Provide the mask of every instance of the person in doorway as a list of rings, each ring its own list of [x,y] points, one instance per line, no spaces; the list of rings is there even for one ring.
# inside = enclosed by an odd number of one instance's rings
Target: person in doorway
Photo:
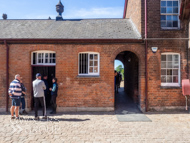
[[[21,105],[21,110],[20,114],[22,115],[23,114],[28,114],[25,110],[25,99],[26,93],[26,89],[23,83],[22,78],[20,80],[22,91],[21,99],[22,107]]]
[[[48,94],[49,90],[49,87],[47,79],[48,79],[47,75],[44,75],[43,78],[44,84],[45,82],[46,89],[44,91],[46,104],[46,109],[48,107],[50,103],[49,104],[49,100],[50,102]]]
[[[118,93],[119,83],[120,85],[119,77],[119,73],[116,71],[117,72],[116,77],[116,93]]]
[[[114,80],[115,93],[116,95],[117,87],[117,71],[115,69],[114,73],[114,77],[115,75]]]
[[[51,114],[56,114],[56,109],[57,107],[56,100],[58,89],[57,79],[55,78],[52,79],[53,85],[53,87],[49,89],[51,92],[51,96],[52,110],[50,113]]]
[[[22,90],[20,82],[20,75],[18,74],[16,75],[15,76],[15,80],[13,80],[10,84],[9,91],[9,95],[12,100],[12,105],[10,109],[11,115],[11,119],[15,119],[14,114],[15,112],[16,118],[16,119],[20,119],[19,114],[20,100],[21,100]]]
[[[47,119],[46,111],[46,107],[45,100],[44,91],[46,88],[44,81],[41,80],[41,75],[42,74],[38,73],[36,75],[36,80],[33,81],[33,89],[34,97],[35,113],[35,118],[33,119],[38,120],[39,120],[38,112],[39,104],[41,104],[43,111],[43,119]]]
[[[122,79],[122,75],[119,71],[118,73],[119,79],[119,83],[118,88],[120,88],[120,86]]]

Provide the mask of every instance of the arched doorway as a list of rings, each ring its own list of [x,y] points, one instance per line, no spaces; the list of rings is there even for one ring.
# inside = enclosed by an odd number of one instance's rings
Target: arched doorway
[[[31,67],[32,73],[31,77],[33,82],[36,78],[36,74],[39,73],[42,75],[42,80],[45,80],[43,79],[46,75],[47,79],[45,83],[47,87],[46,104],[47,107],[50,106],[50,100],[51,96],[49,91],[48,93],[49,87],[52,87],[52,78],[55,77],[56,63],[56,52],[52,51],[42,50],[38,51],[33,51],[31,54]],[[31,102],[31,107],[33,110],[34,105],[33,98],[33,89],[31,95],[32,95]]]
[[[121,106],[125,106],[125,104],[130,104],[134,103],[135,104],[140,107],[140,103],[139,88],[139,59],[136,54],[130,51],[122,51],[116,56],[115,60],[118,60],[122,62],[123,63],[124,73],[124,88],[120,88],[119,91],[119,93],[116,93],[115,100],[115,104],[117,109],[117,104],[119,104],[122,102],[123,105]],[[126,100],[127,100],[126,103],[123,102]],[[130,103],[129,101],[130,99]]]

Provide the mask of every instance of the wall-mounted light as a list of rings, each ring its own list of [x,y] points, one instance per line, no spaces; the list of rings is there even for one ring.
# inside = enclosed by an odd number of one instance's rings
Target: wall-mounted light
[[[158,47],[151,47],[153,53],[156,53],[158,49]]]
[[[131,62],[131,58],[129,56],[128,61],[129,62]]]

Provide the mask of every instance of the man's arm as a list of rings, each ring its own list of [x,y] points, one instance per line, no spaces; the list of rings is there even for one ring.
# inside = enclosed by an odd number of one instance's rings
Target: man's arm
[[[46,86],[43,80],[42,83],[43,90],[46,90]]]

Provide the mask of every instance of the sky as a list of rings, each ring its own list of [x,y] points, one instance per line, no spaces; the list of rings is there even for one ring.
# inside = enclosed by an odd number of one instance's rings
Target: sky
[[[121,61],[117,60],[115,60],[114,66],[115,70],[119,65],[122,65],[122,68],[124,68],[123,63]]]
[[[122,18],[123,15],[124,5],[125,0],[62,0],[62,2],[64,6],[64,11],[63,15],[62,15],[64,19],[79,19],[100,18]],[[57,14],[55,6],[59,1],[60,0],[0,0],[0,19],[2,19],[2,14],[5,13],[8,15],[8,19],[46,19],[50,16],[54,20],[57,15]]]

